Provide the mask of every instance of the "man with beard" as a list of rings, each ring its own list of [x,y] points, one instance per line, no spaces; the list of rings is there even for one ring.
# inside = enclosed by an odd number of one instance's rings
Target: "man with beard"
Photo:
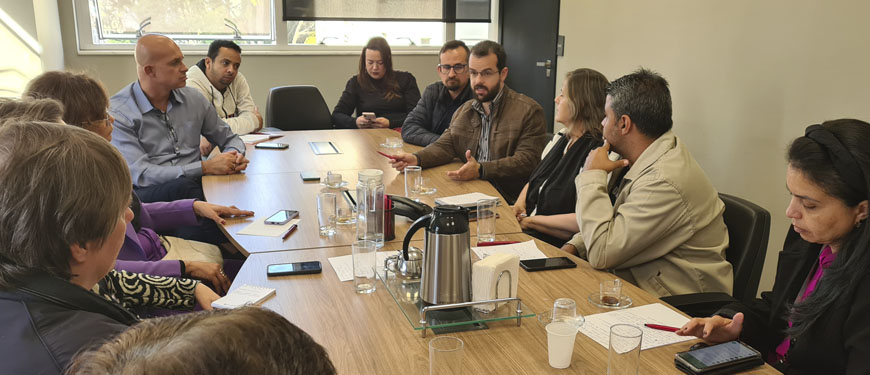
[[[115,118],[112,142],[126,159],[132,175],[134,188],[143,202],[170,201],[191,198],[204,199],[201,186],[201,175],[222,175],[238,173],[247,167],[244,143],[216,113],[209,102],[196,89],[185,87],[187,68],[183,62],[183,54],[175,42],[164,36],[151,34],[141,37],[137,42],[134,56],[137,66],[138,80],[124,87],[110,99],[110,114]],[[221,148],[222,152],[205,161],[201,160],[199,144],[201,135]]]
[[[541,106],[532,99],[508,88],[504,83],[509,69],[505,66],[506,55],[502,46],[492,41],[482,41],[472,48],[468,67],[474,98],[460,106],[454,114],[450,126],[437,141],[415,154],[398,153],[390,164],[401,172],[406,166],[415,165],[427,168],[449,163],[457,157],[465,164],[457,170],[447,172],[447,176],[454,180],[487,179],[505,198],[512,205],[532,171],[539,163],[544,144],[542,140],[545,133],[545,117]]]
[[[422,146],[426,146],[436,141],[443,132],[449,127],[452,116],[461,105],[473,97],[469,85],[468,62],[470,51],[464,42],[455,40],[444,44],[440,51],[439,57],[440,61],[436,68],[441,80],[430,85],[424,90],[422,97],[415,108],[409,113],[402,127],[402,136],[405,142]]]
[[[191,87],[195,88],[200,92],[211,102],[219,117],[227,123],[235,134],[246,134],[262,129],[263,120],[255,105],[247,82],[243,74],[238,71],[241,64],[241,48],[234,42],[227,40],[216,40],[210,44],[206,58],[202,59],[188,70],[187,75]],[[209,155],[213,145],[202,137],[200,147],[203,156]]]

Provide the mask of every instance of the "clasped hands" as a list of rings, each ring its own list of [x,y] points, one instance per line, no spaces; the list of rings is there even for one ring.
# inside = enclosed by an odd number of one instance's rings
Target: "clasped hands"
[[[360,116],[356,118],[355,122],[358,128],[362,129],[373,128],[390,128],[390,121],[386,118],[382,117],[378,117],[373,120],[369,120],[364,116]]]
[[[466,150],[466,162],[458,170],[452,171],[448,171],[446,174],[450,179],[459,181],[472,180],[480,177],[479,172],[480,165],[472,156],[470,150]],[[401,172],[408,166],[413,166],[417,165],[417,160],[415,155],[402,152],[390,156],[390,163],[392,167]]]
[[[245,158],[245,155],[235,150],[231,150],[216,155],[207,160],[202,162],[203,175],[225,175],[238,173],[247,168],[249,160]]]

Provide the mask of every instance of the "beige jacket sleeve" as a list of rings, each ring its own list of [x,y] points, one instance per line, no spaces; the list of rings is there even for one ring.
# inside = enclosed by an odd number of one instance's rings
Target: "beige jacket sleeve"
[[[623,192],[617,199],[618,208],[615,213],[607,192],[607,173],[601,170],[592,170],[581,173],[577,179],[578,198],[577,205],[577,216],[586,250],[587,260],[594,269],[618,269],[631,267],[661,258],[688,240],[693,234],[683,199],[674,186],[652,174],[643,175],[631,183],[630,194]]]

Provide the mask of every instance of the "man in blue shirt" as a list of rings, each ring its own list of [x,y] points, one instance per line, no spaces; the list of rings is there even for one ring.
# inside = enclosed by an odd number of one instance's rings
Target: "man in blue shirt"
[[[204,175],[222,175],[238,173],[246,168],[248,161],[244,155],[245,147],[242,141],[216,113],[209,102],[194,88],[185,87],[187,68],[183,62],[183,54],[177,45],[169,38],[158,35],[145,35],[137,43],[135,53],[138,80],[123,88],[110,99],[110,113],[115,119],[112,141],[126,159],[131,171],[134,187],[141,200],[145,202],[166,201],[188,198],[203,198],[200,179]],[[204,161],[200,157],[200,135],[219,147],[222,152]]]

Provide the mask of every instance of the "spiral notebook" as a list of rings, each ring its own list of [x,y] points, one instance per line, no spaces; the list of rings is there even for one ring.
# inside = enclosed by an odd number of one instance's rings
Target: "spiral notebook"
[[[257,305],[276,293],[276,289],[245,284],[238,288],[233,290],[226,295],[212,302],[212,307],[222,309],[231,309],[249,305]]]

